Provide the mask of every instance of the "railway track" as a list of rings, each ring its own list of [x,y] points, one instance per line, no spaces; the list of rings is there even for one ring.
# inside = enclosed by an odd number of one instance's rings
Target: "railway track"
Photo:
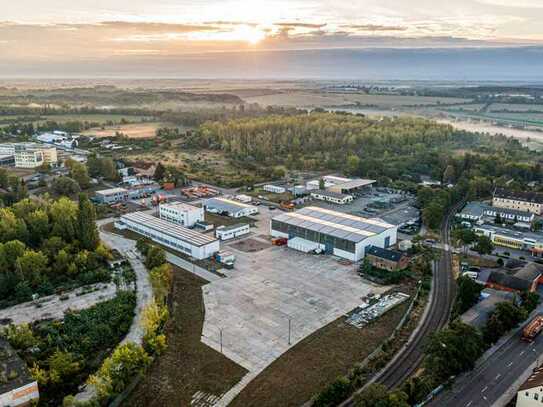
[[[454,300],[455,286],[452,270],[452,256],[449,249],[450,241],[450,223],[457,210],[463,203],[463,201],[451,209],[443,223],[441,230],[441,238],[445,248],[434,270],[431,295],[429,309],[414,335],[393,361],[389,363],[373,382],[385,385],[388,389],[392,389],[400,385],[414,373],[421,365],[424,355],[424,346],[430,335],[445,326],[448,322]],[[353,396],[339,406],[344,407],[350,407],[355,405]]]

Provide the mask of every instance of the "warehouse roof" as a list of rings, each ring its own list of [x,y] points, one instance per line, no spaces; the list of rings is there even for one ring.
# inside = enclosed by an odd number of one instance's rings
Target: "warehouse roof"
[[[96,191],[96,194],[109,195],[115,194],[118,193],[127,193],[128,191],[127,189],[123,188],[110,188],[112,189],[108,189]]]
[[[177,239],[184,241],[195,246],[203,246],[218,240],[212,237],[178,225],[173,223],[162,220],[148,214],[140,212],[134,212],[121,216],[121,222],[126,220],[141,224],[141,225],[152,229],[156,231]]]
[[[522,192],[512,191],[500,188],[497,188],[494,194],[494,197],[513,200],[529,202],[534,203],[543,204],[543,194],[534,192]]]
[[[337,188],[338,186],[344,190],[348,190],[360,188],[370,185],[371,185],[376,182],[375,180],[365,179],[354,179],[344,183],[337,184]]]
[[[285,213],[273,218],[273,220],[325,234],[357,243],[362,241],[371,236],[378,234],[395,227],[380,220],[376,219],[368,219],[322,208],[314,207],[306,207],[295,212]]]
[[[204,201],[204,206],[209,206],[223,211],[234,212],[247,208],[254,207],[251,205],[245,204],[240,202],[224,198],[211,198]]]

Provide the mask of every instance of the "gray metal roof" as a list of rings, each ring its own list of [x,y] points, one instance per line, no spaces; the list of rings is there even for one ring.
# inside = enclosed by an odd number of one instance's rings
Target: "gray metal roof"
[[[378,219],[368,219],[322,208],[314,207],[306,207],[295,212],[285,213],[273,218],[273,220],[325,234],[357,243],[362,241],[371,236],[378,234],[395,227]]]
[[[351,195],[343,194],[344,193],[339,193],[327,190],[313,190],[312,192],[311,190],[311,195],[319,195],[333,198],[338,199],[344,199],[348,197],[352,197]]]
[[[142,225],[169,236],[186,242],[195,246],[201,247],[216,241],[216,238],[198,232],[178,225],[155,217],[146,213],[138,212],[134,212],[121,216],[121,222],[124,220],[128,220]]]
[[[225,212],[237,212],[244,209],[249,208],[254,206],[248,205],[240,202],[224,198],[211,198],[204,201],[204,206],[209,207]]]

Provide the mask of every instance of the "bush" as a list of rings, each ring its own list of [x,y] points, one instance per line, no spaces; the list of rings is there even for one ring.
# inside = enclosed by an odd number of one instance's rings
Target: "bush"
[[[497,304],[495,309],[492,313],[483,330],[484,341],[489,345],[491,345],[498,341],[501,337],[512,329],[516,327],[519,323],[527,318],[528,312],[524,309],[510,302],[503,302]]]
[[[323,391],[317,396],[312,406],[319,407],[330,407],[338,405],[341,402],[348,398],[352,391],[353,390],[350,381],[345,377],[339,377],[333,382]]]

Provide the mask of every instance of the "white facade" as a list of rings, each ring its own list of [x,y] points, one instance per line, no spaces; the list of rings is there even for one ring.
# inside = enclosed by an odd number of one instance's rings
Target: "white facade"
[[[144,236],[156,242],[197,259],[201,260],[211,257],[220,250],[220,241],[212,237],[154,217],[148,214],[140,212],[135,212],[121,216],[119,225]]]
[[[221,240],[227,240],[242,236],[250,233],[250,224],[239,224],[228,227],[222,226],[217,228],[215,233],[217,238]]]
[[[311,192],[311,197],[315,199],[336,204],[342,205],[350,203],[354,200],[353,196],[333,193],[330,192],[318,190]]]
[[[169,204],[161,204],[159,207],[159,215],[161,219],[186,227],[193,227],[198,222],[204,222],[204,210],[205,209],[182,203],[173,203]]]
[[[283,187],[278,186],[274,185],[264,185],[263,188],[264,191],[274,193],[280,194],[286,192],[286,189]]]
[[[320,180],[313,180],[306,183],[306,188],[308,191],[313,190],[319,189],[320,187]],[[324,185],[325,189],[331,187],[335,185],[335,184],[329,181],[324,180]]]
[[[33,382],[28,384],[0,395],[0,406],[7,406],[12,407],[23,406],[29,405],[31,401],[39,399],[39,391],[37,382]]]
[[[46,146],[41,144],[33,143],[8,143],[4,144],[0,144],[0,155],[10,155],[14,156],[15,162],[15,166],[18,168],[37,168],[45,163],[53,165],[56,165],[58,161],[57,151],[55,147]]]
[[[97,191],[95,196],[97,200],[101,203],[106,204],[111,204],[128,201],[129,197],[129,190],[122,188],[112,188],[109,189]]]
[[[251,202],[252,202],[252,197],[248,196],[249,195],[239,194],[241,195],[237,195],[236,198],[239,201],[247,204]]]

